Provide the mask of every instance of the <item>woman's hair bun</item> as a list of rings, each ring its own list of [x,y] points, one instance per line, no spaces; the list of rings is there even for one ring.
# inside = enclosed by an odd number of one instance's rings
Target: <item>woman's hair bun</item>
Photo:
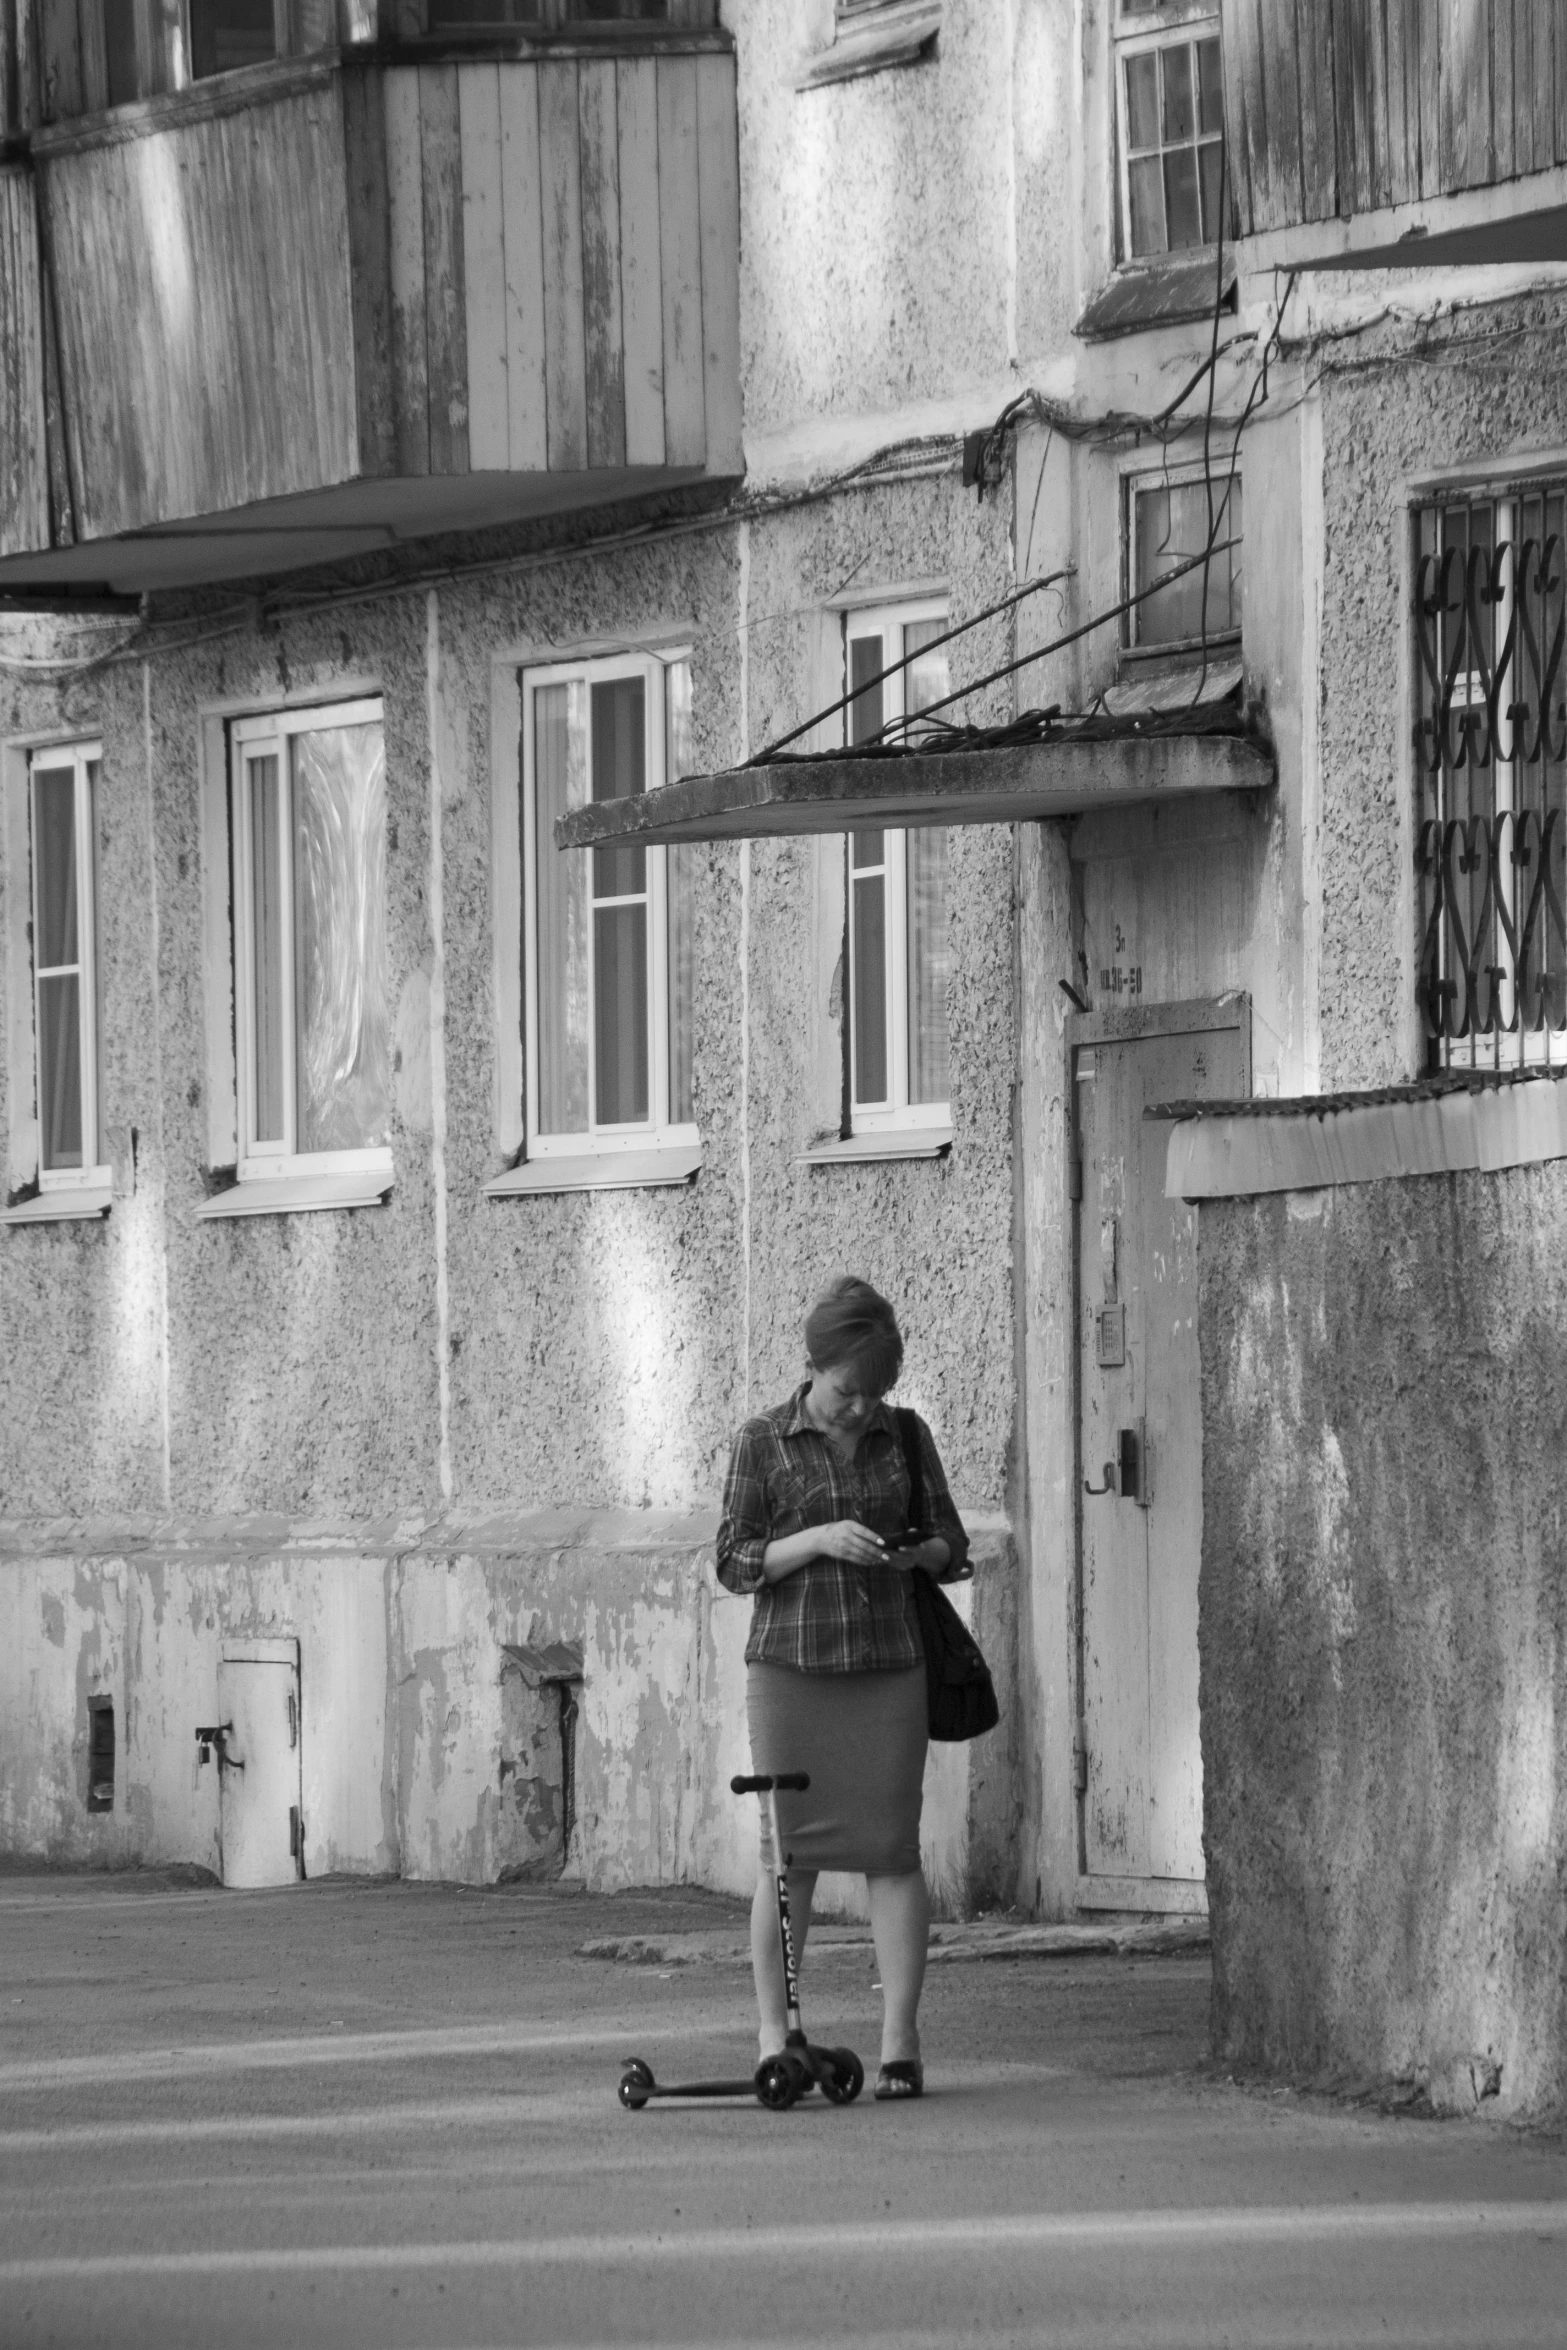
[[[807,1354],[812,1365],[821,1372],[849,1364],[866,1389],[883,1394],[897,1379],[903,1356],[903,1341],[892,1305],[868,1283],[851,1275],[839,1275],[821,1292],[806,1318],[804,1335]]]

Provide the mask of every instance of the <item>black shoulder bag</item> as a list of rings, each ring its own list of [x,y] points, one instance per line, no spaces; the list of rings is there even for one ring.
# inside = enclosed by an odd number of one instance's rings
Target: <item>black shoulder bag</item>
[[[911,1573],[926,1667],[929,1736],[939,1742],[961,1742],[983,1735],[998,1724],[1000,1711],[991,1677],[981,1650],[931,1572],[916,1567]],[[910,1483],[908,1520],[912,1530],[925,1530],[925,1495],[917,1419],[912,1411],[897,1409],[895,1415]]]

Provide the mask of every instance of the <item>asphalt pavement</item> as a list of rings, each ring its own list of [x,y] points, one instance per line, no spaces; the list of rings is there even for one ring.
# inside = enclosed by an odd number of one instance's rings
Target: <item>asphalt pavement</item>
[[[899,2345],[901,2350],[1032,2345],[1475,2345],[1477,2350],[1567,2343],[1567,2145],[1560,2136],[1352,2108],[1221,2077],[1205,2064],[1208,1963],[1200,1950],[1000,1954],[933,1966],[924,2013],[928,2095],[908,2107],[806,2102],[779,2116],[750,2103],[618,2106],[620,2062],[640,2053],[660,2077],[749,2070],[754,2044],[737,1906],[692,1890],[620,1895],[334,1881],[256,1894],[138,1875],[0,1878],[0,2345],[125,2350],[320,2344],[491,2350],[513,2345]],[[874,1955],[860,1940],[821,1941],[806,1955],[806,2016],[813,2038],[877,2054]]]

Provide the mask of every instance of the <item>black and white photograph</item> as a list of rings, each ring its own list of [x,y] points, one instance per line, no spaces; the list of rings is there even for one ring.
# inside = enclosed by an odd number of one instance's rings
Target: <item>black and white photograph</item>
[[[1567,2341],[1567,0],[0,0],[0,2350],[1562,2350]]]

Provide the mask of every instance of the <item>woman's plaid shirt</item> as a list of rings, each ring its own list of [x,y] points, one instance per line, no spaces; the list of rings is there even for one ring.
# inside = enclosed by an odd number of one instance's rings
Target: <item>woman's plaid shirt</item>
[[[880,1404],[866,1425],[852,1468],[803,1413],[807,1381],[787,1401],[745,1423],[734,1444],[717,1543],[719,1581],[736,1594],[755,1593],[754,1618],[745,1658],[820,1673],[909,1668],[924,1660],[908,1570],[889,1565],[861,1568],[823,1555],[774,1585],[765,1584],[761,1563],[767,1544],[808,1527],[854,1518],[878,1534],[890,1535],[908,1526],[909,1478],[891,1410]],[[929,1429],[917,1420],[925,1489],[925,1523],[916,1531],[945,1539],[952,1554],[947,1576],[967,1559],[968,1539],[950,1499],[946,1478]]]

